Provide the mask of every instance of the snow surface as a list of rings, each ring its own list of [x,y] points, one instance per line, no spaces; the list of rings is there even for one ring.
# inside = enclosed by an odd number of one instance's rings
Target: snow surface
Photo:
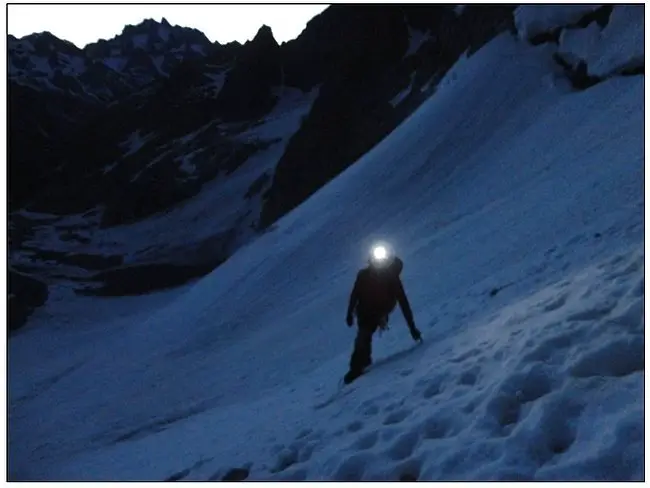
[[[597,23],[593,22],[585,28],[569,29],[564,29],[560,35],[558,52],[563,58],[574,66],[581,61],[585,61],[590,58],[597,49],[600,44],[601,34],[601,30]]]
[[[605,77],[628,68],[634,68],[644,64],[644,5],[619,5],[614,7],[608,24],[601,33],[596,23],[592,23],[586,29],[570,29],[564,30],[561,36],[559,53],[566,57],[569,62],[576,63],[581,60],[586,62],[589,74],[598,77]]]
[[[194,174],[196,170],[196,165],[192,161],[197,154],[203,152],[202,148],[197,150],[193,151],[188,154],[184,155],[180,160],[179,169],[185,173],[190,176]]]
[[[126,140],[123,141],[118,145],[127,151],[123,155],[123,157],[127,157],[134,154],[138,151],[149,141],[156,135],[152,134],[149,134],[142,136],[138,129],[130,134]]]
[[[226,70],[218,74],[210,73],[203,73],[208,78],[213,81],[211,83],[207,83],[203,86],[214,88],[216,89],[214,95],[216,97],[223,86],[228,73],[231,70]]]
[[[408,25],[409,37],[409,46],[407,51],[404,57],[410,56],[416,53],[423,44],[431,38],[429,33],[425,31],[421,31],[412,28]]]
[[[533,47],[503,34],[451,69],[432,98],[358,162],[207,277],[175,290],[139,298],[78,298],[59,288],[9,345],[9,478],[110,480],[219,479],[232,467],[249,467],[251,479],[393,480],[408,477],[420,479],[643,479],[644,284],[643,243],[643,76],[610,79],[580,93],[548,80],[556,68],[550,46]],[[354,334],[343,322],[349,289],[371,243],[378,238],[390,240],[406,263],[402,278],[426,342],[415,349],[398,312],[391,319],[391,330],[376,339],[371,373],[341,391],[336,384],[346,368]],[[221,215],[220,203],[207,197],[226,188],[214,186],[201,192],[195,208]],[[192,234],[199,228],[168,228],[169,238]],[[249,161],[240,171],[249,172],[255,165]]]
[[[527,40],[532,38],[539,34],[553,30],[557,28],[566,26],[576,22],[584,15],[599,8],[602,5],[596,4],[585,4],[571,5],[567,4],[545,5],[535,5],[531,4],[518,7],[514,13],[515,26],[521,38]]]
[[[413,72],[410,77],[409,86],[400,92],[392,99],[388,102],[394,107],[397,106],[412,92],[413,82],[415,78],[415,72]]]
[[[427,92],[433,86],[435,82],[438,78],[438,74],[434,74],[420,89],[420,92],[423,93]]]

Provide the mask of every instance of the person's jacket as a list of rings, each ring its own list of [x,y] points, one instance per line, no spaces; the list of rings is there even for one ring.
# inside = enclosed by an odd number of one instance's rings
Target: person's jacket
[[[396,256],[390,265],[383,269],[379,269],[369,266],[359,271],[350,297],[348,309],[348,317],[352,316],[355,312],[360,322],[375,322],[388,315],[398,302],[409,328],[415,327],[412,311],[399,275],[403,268],[403,262]]]

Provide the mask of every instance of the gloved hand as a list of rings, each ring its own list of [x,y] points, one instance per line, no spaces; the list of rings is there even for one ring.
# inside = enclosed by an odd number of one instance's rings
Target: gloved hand
[[[352,314],[348,314],[346,320],[348,327],[352,327],[352,326],[354,323],[354,318]]]
[[[420,331],[414,326],[413,326],[411,327],[410,328],[410,332],[412,337],[414,341],[420,341],[422,340]]]

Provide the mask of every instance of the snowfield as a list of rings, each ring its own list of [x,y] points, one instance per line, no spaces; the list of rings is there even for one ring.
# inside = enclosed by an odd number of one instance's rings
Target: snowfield
[[[506,33],[451,68],[430,100],[353,166],[206,277],[190,285],[144,297],[101,299],[75,296],[61,287],[9,343],[9,479],[90,480],[219,480],[233,468],[242,468],[251,480],[634,480],[644,479],[644,143],[643,76],[613,77],[579,93],[572,90],[552,58],[553,46],[534,47]],[[356,274],[375,238],[390,242],[404,261],[403,281],[425,343],[414,345],[398,309],[391,317],[390,330],[375,338],[371,372],[343,389],[338,383],[346,370],[355,332],[344,324],[348,296]]]

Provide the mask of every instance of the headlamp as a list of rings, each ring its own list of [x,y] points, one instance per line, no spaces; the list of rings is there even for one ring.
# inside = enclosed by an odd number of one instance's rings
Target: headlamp
[[[372,252],[372,257],[374,261],[378,262],[382,262],[388,258],[388,252],[386,248],[382,245],[377,245],[373,247]]]

